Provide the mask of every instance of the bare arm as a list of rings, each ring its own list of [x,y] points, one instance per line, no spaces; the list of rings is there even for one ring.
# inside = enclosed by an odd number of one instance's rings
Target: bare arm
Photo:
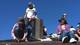
[[[27,18],[27,13],[29,9],[30,8],[27,8],[25,13],[24,18]]]
[[[25,39],[27,35],[27,32],[25,33],[24,34],[24,35],[22,39],[22,40],[26,40]]]
[[[77,32],[80,36],[80,30],[79,30]]]
[[[80,36],[79,38],[78,34],[75,34],[75,35],[79,40]]]
[[[78,29],[76,32],[78,32],[74,35],[79,39],[80,39],[80,35],[79,37],[80,33]]]
[[[15,39],[16,39],[15,34],[14,36],[16,26],[18,25],[16,23],[13,27],[13,28],[11,32],[12,37]]]

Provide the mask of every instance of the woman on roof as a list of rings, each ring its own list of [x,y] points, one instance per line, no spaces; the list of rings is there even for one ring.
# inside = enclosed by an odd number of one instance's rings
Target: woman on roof
[[[59,38],[60,41],[65,42],[66,41],[66,38],[67,40],[70,38],[69,42],[71,43],[77,41],[74,39],[74,34],[70,32],[70,25],[67,23],[66,19],[62,18],[59,20],[59,24],[57,28],[57,34],[59,34],[61,36]],[[68,39],[67,39],[68,38]]]

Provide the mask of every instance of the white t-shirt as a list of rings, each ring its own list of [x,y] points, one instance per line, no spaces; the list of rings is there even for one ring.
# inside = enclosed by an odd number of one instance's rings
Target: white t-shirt
[[[70,31],[75,31],[77,29],[74,28],[70,28]]]
[[[35,14],[36,10],[35,8],[31,9],[27,8],[26,11],[27,18],[35,18]]]

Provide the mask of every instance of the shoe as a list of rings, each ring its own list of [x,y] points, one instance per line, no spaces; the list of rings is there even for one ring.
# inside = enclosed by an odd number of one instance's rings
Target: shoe
[[[63,37],[62,40],[63,43],[67,41],[64,39],[67,39],[67,36]]]
[[[40,39],[40,41],[43,41],[41,42],[46,41],[52,41],[52,39],[48,38],[44,39]]]
[[[71,38],[69,42],[72,43],[76,42],[78,41],[73,38]]]
[[[29,40],[25,39],[25,43],[26,42]]]

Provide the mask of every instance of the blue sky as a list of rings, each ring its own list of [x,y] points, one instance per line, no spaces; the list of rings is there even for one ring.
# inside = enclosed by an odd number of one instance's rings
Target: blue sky
[[[36,6],[38,13],[38,17],[42,19],[43,19],[44,23],[44,24],[48,29],[48,33],[50,33],[54,32],[55,33],[56,28],[58,24],[58,20],[61,16],[61,14],[62,16],[64,12],[67,12],[68,16],[67,14],[67,19],[69,24],[74,26],[76,28],[77,23],[80,22],[80,0],[32,0],[32,1]],[[18,19],[18,17],[20,17],[24,15],[25,11],[26,7],[27,9],[28,2],[31,2],[28,0],[0,0],[0,40],[11,39],[12,38],[11,35],[11,30],[13,26],[16,22]]]

